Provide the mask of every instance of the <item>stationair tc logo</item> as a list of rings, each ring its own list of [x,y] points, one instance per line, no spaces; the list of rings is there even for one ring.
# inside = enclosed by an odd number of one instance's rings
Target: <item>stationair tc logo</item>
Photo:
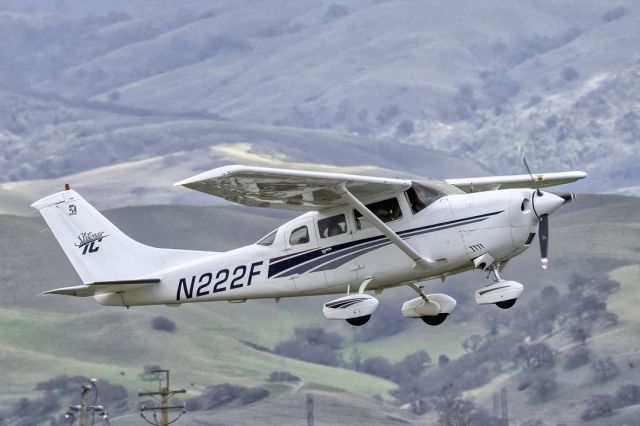
[[[89,253],[96,253],[99,249],[98,245],[102,240],[102,239],[107,237],[104,232],[99,232],[95,233],[91,232],[82,232],[78,237],[78,242],[74,243],[75,246],[83,249],[82,255]]]

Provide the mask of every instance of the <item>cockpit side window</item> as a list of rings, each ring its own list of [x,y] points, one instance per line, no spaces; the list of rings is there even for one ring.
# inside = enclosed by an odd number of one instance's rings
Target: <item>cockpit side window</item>
[[[414,182],[411,188],[406,191],[406,193],[413,215],[424,209],[429,205],[444,195],[438,191],[415,182]]]
[[[264,246],[272,246],[275,241],[276,236],[277,232],[277,229],[267,235],[257,242],[256,244]]]
[[[310,240],[307,226],[302,226],[297,228],[292,231],[289,240],[289,245],[297,245],[309,243]]]
[[[344,214],[341,214],[318,220],[318,229],[320,237],[324,239],[330,237],[346,233],[347,231],[346,218]]]
[[[396,197],[373,203],[365,206],[378,217],[381,221],[385,223],[401,219],[402,217],[402,212],[398,201]],[[357,229],[362,229],[370,226],[369,221],[364,218],[361,213],[354,209],[354,216]]]

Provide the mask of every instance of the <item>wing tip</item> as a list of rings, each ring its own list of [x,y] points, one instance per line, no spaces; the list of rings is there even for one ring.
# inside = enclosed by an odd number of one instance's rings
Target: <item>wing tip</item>
[[[210,179],[218,177],[234,171],[238,171],[245,170],[251,171],[252,168],[248,166],[238,165],[229,165],[226,166],[215,168],[198,174],[182,180],[177,182],[172,185],[175,187],[182,186],[187,187],[187,185]]]

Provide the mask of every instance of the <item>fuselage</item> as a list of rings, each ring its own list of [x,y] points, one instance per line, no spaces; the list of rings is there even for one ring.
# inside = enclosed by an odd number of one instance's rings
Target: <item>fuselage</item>
[[[94,297],[101,304],[127,306],[158,304],[174,305],[184,303],[225,300],[242,301],[249,299],[290,297],[310,295],[346,293],[349,288],[356,290],[363,281],[372,278],[367,290],[373,290],[453,275],[474,268],[473,259],[488,253],[496,260],[503,262],[523,252],[533,240],[539,223],[531,205],[532,189],[501,190],[467,194],[443,182],[415,182],[415,190],[383,195],[363,201],[381,220],[425,258],[433,260],[429,268],[418,268],[402,251],[350,206],[316,212],[308,212],[284,224],[257,243],[227,252],[217,253],[198,261],[159,271],[160,285],[119,294],[105,294]],[[416,191],[421,189],[428,193],[417,207]]]

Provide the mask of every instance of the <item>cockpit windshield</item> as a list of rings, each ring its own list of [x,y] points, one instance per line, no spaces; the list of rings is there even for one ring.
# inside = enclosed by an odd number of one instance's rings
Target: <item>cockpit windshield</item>
[[[264,246],[270,246],[274,243],[277,232],[277,229],[276,229],[258,241],[256,244]]]
[[[463,191],[454,186],[442,181],[413,181],[411,187],[406,192],[409,203],[413,214],[416,214],[440,198],[448,195],[457,194],[463,194]]]

